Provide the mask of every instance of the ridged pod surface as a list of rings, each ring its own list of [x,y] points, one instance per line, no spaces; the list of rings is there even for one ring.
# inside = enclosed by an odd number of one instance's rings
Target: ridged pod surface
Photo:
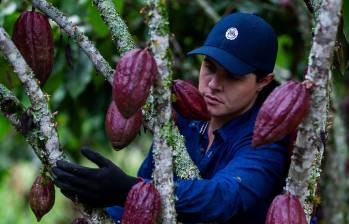
[[[309,108],[309,94],[305,87],[302,83],[295,81],[288,81],[288,82],[274,89],[274,91],[270,94],[261,107],[256,119],[254,130],[252,145],[255,146],[271,143],[281,139],[296,129],[299,124],[300,124]]]
[[[107,111],[105,122],[105,129],[108,137],[114,149],[119,150],[127,146],[136,136],[140,129],[142,124],[143,116],[141,110],[139,110],[133,115],[127,119],[122,116],[117,107],[114,101],[112,101]]]
[[[268,211],[266,220],[266,224],[307,224],[306,218],[301,204],[299,200],[296,196],[289,194],[291,193],[287,193],[285,194],[279,195],[275,197]]]
[[[180,113],[183,116],[188,119],[201,120],[210,120],[210,115],[207,109],[206,103],[205,103],[204,99],[196,87],[188,82],[181,80],[174,80],[172,86],[172,91],[174,95],[174,100],[172,104],[176,111]]]
[[[54,204],[55,200],[55,191],[53,182],[49,177],[45,177],[41,175],[36,178],[36,179],[31,188],[31,190],[29,196],[29,202],[30,206],[36,217],[38,222],[39,222],[44,215],[50,211]]]
[[[121,58],[117,64],[114,76],[113,85],[113,99],[118,107],[121,114],[126,118],[128,118],[138,111],[145,103],[150,91],[150,89],[155,80],[157,73],[157,66],[155,60],[148,50],[147,48],[143,49],[134,49],[128,52]]]
[[[39,12],[25,11],[20,16],[15,23],[13,31],[13,41],[17,47],[27,63],[33,71],[36,77],[40,82],[41,86],[45,83],[49,76],[52,70],[53,66],[54,47],[53,40],[53,36],[51,28],[47,17]]]
[[[160,196],[153,183],[141,181],[132,187],[132,188],[128,194],[125,205],[124,213],[122,219],[122,224],[134,224],[138,223],[147,224],[152,224],[156,223],[156,219],[160,212]]]

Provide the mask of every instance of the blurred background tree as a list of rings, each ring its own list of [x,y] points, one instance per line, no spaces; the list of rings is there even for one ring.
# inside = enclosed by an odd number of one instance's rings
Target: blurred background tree
[[[82,145],[90,146],[109,158],[130,174],[135,175],[139,166],[151,145],[151,134],[142,132],[127,148],[117,152],[113,150],[106,136],[104,128],[104,118],[111,99],[111,86],[102,76],[97,74],[92,64],[85,55],[54,22],[50,22],[54,33],[55,52],[53,72],[42,90],[50,95],[50,111],[58,111],[56,118],[61,146],[72,161],[87,165],[92,165],[81,156],[79,150]],[[311,43],[313,19],[303,0],[207,0],[209,7],[203,8],[199,1],[174,0],[169,2],[168,7],[172,37],[171,42],[174,59],[174,79],[186,79],[196,83],[200,64],[200,57],[187,57],[185,53],[202,44],[215,21],[214,17],[206,12],[209,8],[220,17],[236,11],[256,13],[266,19],[276,30],[279,42],[279,48],[275,72],[278,80],[297,79],[301,80],[305,71]],[[27,204],[27,195],[41,164],[23,137],[17,133],[4,116],[0,115],[0,197],[3,201],[0,206],[0,223],[37,223]],[[119,57],[108,30],[92,2],[87,0],[50,0],[52,4],[66,14],[74,24],[78,25],[95,44],[107,61],[114,67]],[[141,13],[145,3],[141,0],[113,0],[119,13],[126,23],[138,46],[143,47],[147,45],[148,32]],[[348,1],[344,1],[344,18],[340,37],[341,51],[336,51],[334,73],[339,105],[346,94],[348,73],[349,11]],[[0,5],[0,24],[11,35],[14,23],[22,11],[31,10],[31,6],[28,2],[20,0],[1,0]],[[57,191],[56,203],[53,209],[42,219],[41,223],[69,223],[74,215],[74,209],[66,209],[74,206]],[[12,90],[25,106],[30,106],[29,101],[11,67],[4,58],[0,56],[0,82]],[[344,112],[345,108],[339,107]]]

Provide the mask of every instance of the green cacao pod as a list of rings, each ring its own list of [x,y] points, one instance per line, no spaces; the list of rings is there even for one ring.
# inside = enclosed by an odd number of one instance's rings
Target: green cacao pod
[[[35,215],[37,219],[37,221],[40,221],[43,216],[50,211],[54,204],[55,200],[55,191],[53,182],[49,177],[40,175],[36,179],[31,188],[31,190],[29,196],[29,202],[31,209]]]
[[[154,224],[156,221],[156,219],[160,212],[160,196],[153,183],[141,181],[132,187],[132,188],[128,194],[125,205],[124,213],[122,219],[122,224],[134,224],[138,223],[147,224]]]
[[[310,98],[309,93],[306,88],[302,83],[295,81],[288,81],[288,82],[274,89],[274,91],[270,94],[261,107],[256,119],[256,121],[254,129],[252,145],[255,146],[271,143],[281,139],[296,129],[303,119],[309,108],[309,100]]]
[[[117,107],[114,101],[112,101],[109,107],[106,115],[105,124],[105,129],[108,137],[114,149],[119,150],[125,147],[135,138],[137,134],[140,130],[142,124],[143,116],[141,110],[138,110],[137,112],[127,119],[122,116]]]
[[[299,200],[296,196],[289,194],[291,193],[287,193],[285,194],[279,195],[275,197],[268,211],[266,220],[266,224],[307,224],[306,218],[301,204]]]
[[[134,49],[126,53],[120,60],[117,64],[114,76],[113,85],[113,99],[118,107],[121,114],[126,118],[128,118],[141,109],[141,108],[145,103],[150,91],[151,86],[155,80],[157,73],[157,66],[155,60],[148,50],[147,48],[143,49]]]
[[[52,31],[47,17],[39,12],[29,11],[24,11],[20,16],[15,23],[13,31],[13,41],[17,47],[27,63],[33,71],[36,77],[40,82],[41,86],[45,83],[49,76],[52,70],[53,66],[54,47]]]
[[[188,82],[181,80],[174,80],[172,86],[172,92],[174,95],[172,104],[175,110],[183,116],[188,119],[201,120],[210,120],[210,115],[207,109],[204,99],[196,87]]]

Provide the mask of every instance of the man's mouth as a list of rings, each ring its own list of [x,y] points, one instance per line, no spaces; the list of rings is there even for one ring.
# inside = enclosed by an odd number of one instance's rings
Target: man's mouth
[[[211,95],[206,94],[204,95],[205,101],[209,104],[222,104],[223,102],[216,97]]]

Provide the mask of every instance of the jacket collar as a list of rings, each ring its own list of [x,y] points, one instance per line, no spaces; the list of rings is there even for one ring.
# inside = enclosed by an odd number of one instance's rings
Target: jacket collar
[[[220,128],[214,131],[214,135],[219,137],[225,142],[229,140],[234,134],[235,133],[241,130],[241,128],[251,125],[251,117],[254,120],[258,112],[259,108],[256,104],[249,109],[249,110],[242,114],[232,119]],[[194,128],[198,133],[207,138],[207,131],[209,122],[205,121],[199,121],[195,120],[190,123],[189,127]],[[253,126],[252,128],[251,126],[252,130],[253,132]],[[253,125],[255,123],[253,122],[252,122]]]

